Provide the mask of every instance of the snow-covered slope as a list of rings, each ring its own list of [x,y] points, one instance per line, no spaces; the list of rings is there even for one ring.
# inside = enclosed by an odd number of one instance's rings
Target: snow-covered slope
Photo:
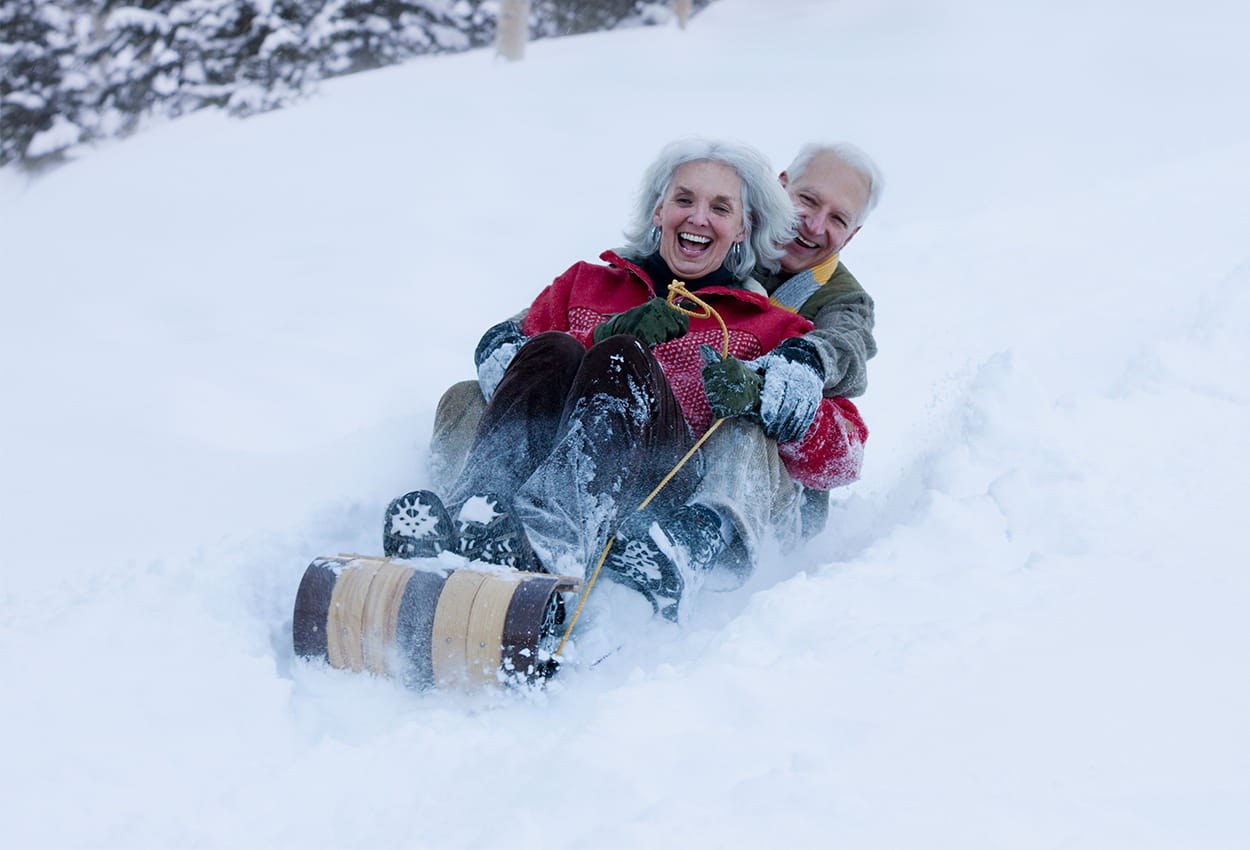
[[[1250,254],[1244,209],[1250,183],[1246,11],[1236,3],[719,0],[685,30],[655,28],[534,43],[520,65],[477,52],[336,80],[316,100],[243,122],[201,113],[108,146],[35,182],[0,172],[0,227],[4,566],[0,592],[0,723],[7,732],[0,812],[7,847],[1236,847],[1250,845],[1250,637],[1244,513],[1250,397]],[[689,133],[737,138],[764,149],[780,170],[803,141],[847,138],[876,155],[889,178],[883,204],[844,256],[878,301],[878,355],[861,408],[872,430],[863,481],[839,494],[828,530],[798,559],[770,559],[742,591],[707,597],[689,629],[654,626],[602,665],[563,674],[543,694],[409,694],[394,684],[292,661],[288,636],[295,586],[315,555],[377,550],[386,499],[420,483],[434,404],[448,382],[467,377],[480,330],[519,308],[568,264],[617,245],[640,171],[664,142]]]

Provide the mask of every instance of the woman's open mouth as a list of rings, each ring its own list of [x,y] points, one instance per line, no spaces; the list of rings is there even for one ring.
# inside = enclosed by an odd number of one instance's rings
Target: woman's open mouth
[[[712,241],[710,237],[704,236],[697,234],[685,232],[679,232],[677,242],[679,249],[684,253],[688,255],[695,256],[699,255],[707,251]]]

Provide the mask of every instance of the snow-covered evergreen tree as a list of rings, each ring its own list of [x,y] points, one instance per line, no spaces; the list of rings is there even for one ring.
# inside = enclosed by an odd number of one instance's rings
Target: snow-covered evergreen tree
[[[84,121],[83,102],[90,81],[80,68],[75,51],[85,19],[84,15],[70,3],[50,4],[41,0],[8,0],[0,6],[0,165],[17,159],[33,163],[53,157],[90,135]]]
[[[241,20],[244,27],[239,47],[239,55],[245,57],[239,66],[228,105],[232,113],[245,115],[278,107],[298,96],[307,85],[320,78],[319,70],[325,49],[323,45],[306,43],[305,32],[320,10],[323,0],[251,0],[250,13]]]
[[[460,51],[485,43],[494,27],[494,17],[479,3],[426,0],[329,0],[314,27],[310,28],[309,38],[329,44],[331,50],[324,69],[326,77],[395,64],[421,54]]]
[[[107,136],[130,132],[142,117],[156,111],[168,111],[179,95],[177,67],[178,55],[170,46],[173,26],[169,15],[174,5],[173,0],[141,0],[133,4],[124,4],[111,0],[105,0],[97,9],[97,26],[85,56],[91,70],[99,135]]]
[[[206,106],[224,106],[234,90],[240,66],[246,57],[246,46],[255,12],[251,5],[233,0],[183,0],[170,11],[171,29],[169,47],[178,56],[177,66],[169,68],[169,73],[176,74],[180,96],[169,112],[174,115]]]
[[[671,13],[669,0],[596,0],[592,2],[577,2],[573,0],[533,0],[531,17],[535,37],[553,37],[599,31],[624,26],[649,25],[669,21]],[[701,8],[712,0],[695,1],[694,7]]]

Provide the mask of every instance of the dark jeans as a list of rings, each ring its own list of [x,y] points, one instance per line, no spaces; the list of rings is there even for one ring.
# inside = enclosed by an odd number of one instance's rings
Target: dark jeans
[[[447,502],[453,508],[474,494],[494,492],[510,500],[533,548],[547,569],[581,575],[626,513],[634,511],[695,442],[662,369],[648,349],[631,336],[614,336],[587,350],[567,333],[551,332],[535,336],[517,352],[484,413],[463,471],[449,492]],[[653,503],[658,507],[680,505],[693,493],[701,474],[701,458],[695,457],[662,489]]]

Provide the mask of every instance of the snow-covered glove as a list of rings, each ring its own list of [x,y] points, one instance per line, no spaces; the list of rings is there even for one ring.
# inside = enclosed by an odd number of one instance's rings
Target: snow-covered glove
[[[526,342],[527,338],[522,332],[519,323],[513,320],[499,323],[487,330],[479,342],[474,357],[479,383],[484,399],[489,402],[502,378],[507,367],[520,347]]]
[[[624,334],[632,335],[649,348],[682,336],[687,332],[690,318],[668,306],[664,298],[654,297],[643,304],[624,312],[611,315],[606,321],[595,328],[593,339],[596,344],[613,335]]]
[[[728,418],[746,415],[757,420],[764,380],[752,365],[731,356],[721,359],[714,349],[703,344],[700,348],[705,362],[702,372],[705,390],[714,419]]]
[[[784,340],[768,353],[749,363],[763,371],[763,387],[760,396],[759,416],[765,435],[780,442],[792,442],[801,439],[811,426],[823,397],[824,371],[816,346],[810,342],[799,337]]]

